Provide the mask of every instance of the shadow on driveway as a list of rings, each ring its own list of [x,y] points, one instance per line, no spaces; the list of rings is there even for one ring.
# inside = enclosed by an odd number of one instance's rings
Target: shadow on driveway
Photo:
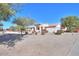
[[[0,38],[0,44],[4,44],[9,46],[7,47],[13,47],[15,44],[15,42],[22,40],[23,35],[17,34],[3,34],[5,35],[1,35]]]

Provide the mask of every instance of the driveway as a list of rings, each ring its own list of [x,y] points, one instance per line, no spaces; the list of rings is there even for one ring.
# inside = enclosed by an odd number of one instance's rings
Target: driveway
[[[8,49],[6,45],[0,45],[0,55],[8,55],[11,56],[9,55],[16,56],[23,56],[21,55],[26,56],[70,56],[75,55],[73,56],[78,55],[79,55],[79,49],[78,51],[79,47],[79,33],[74,33],[72,36],[72,33],[65,33],[61,35],[56,35],[50,33],[43,35],[37,34],[39,35],[27,35],[23,36],[22,40],[23,38],[23,40],[16,42],[14,47],[9,47]]]

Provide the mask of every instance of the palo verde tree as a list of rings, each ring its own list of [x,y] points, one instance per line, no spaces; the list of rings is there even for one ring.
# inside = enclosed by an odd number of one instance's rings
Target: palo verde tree
[[[35,20],[34,20],[30,18],[22,17],[18,17],[14,19],[13,23],[18,25],[20,29],[22,35],[22,30],[25,30],[27,26],[35,24]]]

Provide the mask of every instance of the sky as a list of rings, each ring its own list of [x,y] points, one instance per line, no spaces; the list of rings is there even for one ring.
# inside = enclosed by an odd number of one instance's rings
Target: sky
[[[26,3],[24,4],[25,3],[22,4],[17,7],[18,11],[15,15],[17,16],[15,17],[29,17],[33,19],[38,23],[44,24],[42,23],[47,24],[55,24],[60,23],[60,19],[63,17],[70,16],[79,16],[79,4],[77,3]],[[3,29],[4,27],[4,29],[8,28],[13,25],[12,22],[12,20],[15,18],[13,17],[12,16],[11,21],[8,21],[3,23],[4,25]]]

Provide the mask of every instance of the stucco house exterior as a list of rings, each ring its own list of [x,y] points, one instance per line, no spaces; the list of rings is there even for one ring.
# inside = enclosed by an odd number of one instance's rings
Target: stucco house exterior
[[[31,30],[31,32],[35,31],[40,33],[42,30],[43,29],[50,33],[56,32],[58,32],[56,31],[61,29],[61,25],[59,24],[34,24],[36,25],[28,26]]]
[[[46,28],[48,32],[52,33],[53,32],[58,32],[56,31],[61,29],[61,28],[60,24],[53,24],[46,27]]]

